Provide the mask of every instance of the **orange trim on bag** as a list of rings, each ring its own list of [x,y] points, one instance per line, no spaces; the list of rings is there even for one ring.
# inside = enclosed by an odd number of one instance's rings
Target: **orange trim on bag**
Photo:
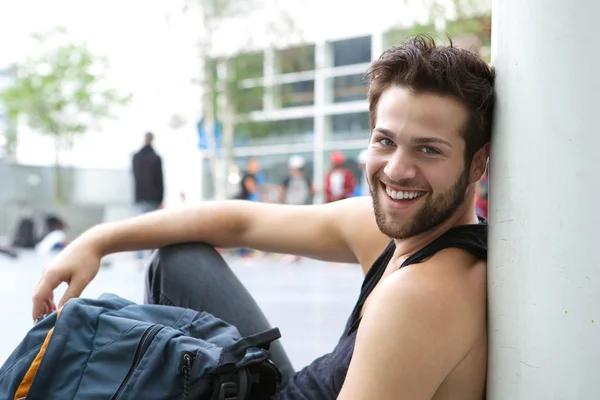
[[[49,342],[54,330],[54,327],[49,330],[39,351],[20,384],[14,396],[14,400],[22,400],[26,398],[33,382],[33,380],[38,370],[43,357],[48,346]],[[57,311],[57,319],[61,312],[62,308]]]

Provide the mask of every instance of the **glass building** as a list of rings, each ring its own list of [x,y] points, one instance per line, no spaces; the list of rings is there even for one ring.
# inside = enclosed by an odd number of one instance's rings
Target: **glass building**
[[[359,175],[357,156],[368,144],[370,127],[364,76],[372,60],[378,58],[385,49],[411,34],[432,31],[433,27],[424,26],[405,30],[393,30],[380,34],[352,37],[331,41],[325,40],[296,47],[280,49],[268,49],[260,52],[241,54],[234,57],[233,70],[242,69],[247,73],[239,83],[247,97],[242,110],[253,122],[236,127],[233,153],[235,163],[240,170],[244,169],[246,161],[253,156],[259,158],[268,183],[280,184],[287,172],[287,160],[292,153],[302,155],[307,161],[307,173],[311,174],[318,190],[322,188],[324,175],[329,168],[329,152],[340,151],[346,155],[347,166],[354,169],[358,179]],[[211,198],[214,194],[209,162],[205,157],[203,171],[203,198]],[[489,47],[489,28],[484,23],[489,20],[489,16],[475,19],[478,24],[478,36],[483,47],[482,55]],[[229,190],[230,195],[238,189],[235,183]],[[446,31],[453,34],[453,25],[449,24]]]

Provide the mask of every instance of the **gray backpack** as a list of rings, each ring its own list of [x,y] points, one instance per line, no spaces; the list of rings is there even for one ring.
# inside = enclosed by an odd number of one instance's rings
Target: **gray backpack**
[[[50,400],[55,399],[115,400],[138,399],[232,400],[267,399],[273,396],[281,379],[281,374],[269,358],[268,347],[271,342],[280,338],[279,330],[275,328],[243,339],[236,328],[210,314],[182,308],[157,305],[138,305],[114,295],[103,295],[98,300],[72,299],[60,310],[42,319],[31,329],[0,370],[0,399]]]

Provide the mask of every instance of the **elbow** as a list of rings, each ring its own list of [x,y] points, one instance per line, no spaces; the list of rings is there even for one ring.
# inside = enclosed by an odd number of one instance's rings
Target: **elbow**
[[[198,225],[199,232],[198,237],[200,241],[207,243],[215,247],[230,248],[246,246],[246,242],[253,225],[253,215],[259,215],[260,210],[255,210],[259,204],[243,200],[226,200],[212,202],[202,205],[196,210],[198,218],[194,218],[194,223]]]

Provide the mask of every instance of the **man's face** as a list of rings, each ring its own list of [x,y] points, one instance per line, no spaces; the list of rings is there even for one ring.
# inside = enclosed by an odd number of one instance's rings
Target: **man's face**
[[[460,132],[467,120],[468,114],[466,107],[457,100],[450,97],[424,93],[414,93],[403,87],[393,86],[382,92],[376,110],[377,115],[369,147],[366,168],[372,195],[377,223],[383,233],[395,239],[406,239],[423,233],[445,222],[463,205],[470,182],[469,172],[465,167],[464,158],[465,144]]]
[[[248,161],[247,167],[247,171],[251,174],[255,174],[259,172],[260,170],[260,163],[258,159],[252,159]]]

